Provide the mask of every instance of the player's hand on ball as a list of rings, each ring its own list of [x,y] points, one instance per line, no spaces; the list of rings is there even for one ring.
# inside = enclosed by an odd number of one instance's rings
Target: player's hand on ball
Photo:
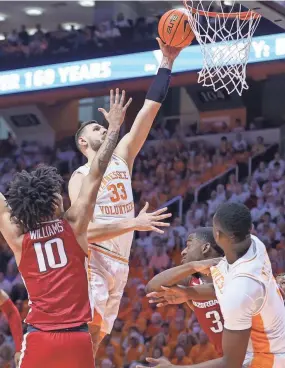
[[[187,302],[189,299],[185,288],[179,287],[180,286],[164,287],[162,286],[163,291],[156,292],[152,292],[146,295],[149,299],[149,303],[153,303],[157,304],[157,307],[163,307],[169,304],[181,304]]]
[[[166,44],[158,37],[156,39],[162,52],[163,56],[167,58],[171,61],[173,62],[179,54],[183,48],[181,48],[170,46]]]
[[[152,367],[161,368],[174,368],[178,367],[170,363],[171,362],[167,359],[162,357],[162,358],[157,359],[151,358],[146,358],[147,362],[151,364]],[[145,366],[139,365],[137,365],[136,368],[145,368]]]
[[[138,231],[153,231],[162,234],[165,232],[162,230],[158,228],[163,227],[169,227],[170,225],[169,223],[163,222],[161,221],[173,216],[169,213],[166,213],[167,209],[167,207],[158,210],[154,212],[147,213],[147,211],[149,207],[149,203],[147,202],[144,208],[143,208],[135,219],[135,229]]]
[[[118,88],[116,88],[115,95],[113,90],[110,91],[110,108],[109,112],[102,108],[98,108],[98,110],[102,113],[109,124],[109,125],[114,126],[121,126],[125,118],[125,115],[128,108],[132,101],[132,98],[129,98],[128,102],[124,105],[125,99],[125,91],[123,90],[120,97],[120,92]]]

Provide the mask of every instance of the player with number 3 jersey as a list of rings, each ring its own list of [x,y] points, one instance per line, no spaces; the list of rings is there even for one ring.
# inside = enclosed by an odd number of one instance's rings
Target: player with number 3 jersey
[[[186,302],[193,310],[201,327],[207,335],[210,341],[215,347],[218,353],[222,355],[222,345],[223,319],[219,304],[217,300],[207,300],[206,294],[204,299],[195,300],[195,287],[212,282],[210,277],[204,275],[196,271],[195,266],[195,262],[214,258],[224,255],[222,251],[217,245],[213,236],[213,230],[210,228],[199,228],[194,232],[189,235],[186,243],[186,247],[182,252],[182,265],[162,272],[154,277],[147,285],[148,295],[150,302],[154,302],[161,306],[169,304],[178,304]],[[163,290],[165,291],[160,291],[162,287],[170,287]],[[189,299],[193,300],[189,303]],[[180,281],[184,279],[183,283]]]
[[[67,212],[63,213],[63,201],[61,195],[62,178],[53,167],[41,166],[30,173],[23,171],[17,174],[10,184],[7,199],[1,194],[0,199],[0,230],[12,250],[28,292],[30,309],[26,319],[28,326],[28,332],[24,336],[18,368],[94,368],[94,362],[91,337],[89,333],[87,324],[91,318],[91,312],[88,296],[88,285],[85,267],[85,260],[88,252],[87,233],[88,225],[93,215],[97,195],[101,181],[117,143],[120,128],[130,101],[124,106],[124,94],[112,107],[112,113],[109,120],[109,127],[104,140],[96,156],[92,161],[89,173],[83,180],[82,187],[77,199]]]

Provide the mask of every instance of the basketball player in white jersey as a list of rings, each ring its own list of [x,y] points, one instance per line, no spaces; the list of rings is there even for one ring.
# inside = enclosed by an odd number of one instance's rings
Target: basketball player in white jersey
[[[216,295],[219,302],[224,319],[224,328],[222,345],[224,354],[222,358],[191,366],[183,366],[189,368],[285,368],[285,317],[283,300],[273,274],[269,258],[264,244],[255,236],[250,234],[252,227],[252,222],[250,212],[246,206],[236,203],[225,203],[217,211],[213,220],[213,233],[217,244],[223,249],[225,256],[219,263],[211,268],[211,273],[213,280],[213,284],[203,285],[203,294],[207,286],[212,293],[212,299]],[[165,368],[176,367],[163,358],[156,360],[149,358],[148,362],[156,364],[156,368]],[[198,286],[194,289],[198,292]]]
[[[129,273],[128,261],[133,238],[134,227],[128,225],[134,217],[134,206],[131,182],[131,176],[134,160],[145,142],[156,116],[167,93],[170,81],[172,66],[181,49],[164,45],[159,38],[158,40],[163,56],[161,64],[157,74],[147,93],[145,101],[135,120],[129,133],[124,136],[118,144],[102,181],[95,208],[93,230],[97,228],[97,242],[91,241],[89,252],[89,267],[88,267],[91,308],[94,314],[93,320],[90,326],[90,330],[94,344],[94,354],[96,353],[99,343],[105,335],[110,333],[118,313],[120,302]],[[93,120],[82,125],[76,135],[76,142],[79,149],[88,159],[88,163],[75,171],[69,183],[69,193],[72,204],[76,199],[84,176],[88,174],[90,163],[104,140],[106,129]],[[160,211],[155,218],[158,222],[166,216],[160,215]],[[108,121],[108,113],[103,109],[99,109]],[[111,91],[111,102],[113,99],[113,91]],[[161,223],[154,223],[158,227]]]

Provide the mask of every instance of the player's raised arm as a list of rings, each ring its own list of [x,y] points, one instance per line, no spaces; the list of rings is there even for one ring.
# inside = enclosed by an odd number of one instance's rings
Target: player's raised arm
[[[14,359],[17,368],[19,362],[22,342],[23,338],[22,321],[18,310],[14,304],[4,290],[0,289],[0,307],[1,311],[6,317],[8,321],[9,326],[14,341],[16,353]]]
[[[94,208],[101,181],[112,155],[117,144],[120,128],[124,120],[127,109],[131,102],[131,98],[124,106],[125,92],[123,91],[120,99],[119,89],[116,89],[115,97],[111,90],[110,109],[109,113],[103,109],[99,109],[104,115],[109,124],[108,130],[106,134],[106,138],[92,161],[89,173],[82,181],[82,184],[77,198],[65,215],[66,218],[70,223],[76,235],[81,235],[87,232],[88,225],[93,216]]]
[[[182,49],[166,45],[158,38],[157,39],[163,55],[162,61],[158,72],[147,93],[145,101],[135,120],[129,133],[125,135],[118,145],[116,150],[116,154],[124,159],[128,164],[130,170],[131,170],[135,157],[141,149],[146,140],[156,116],[167,94],[170,82],[172,68],[174,61]]]
[[[21,251],[23,231],[11,218],[11,212],[6,200],[6,199],[2,193],[0,193],[0,231],[4,237],[7,243],[14,253],[17,264],[19,263],[21,256]]]

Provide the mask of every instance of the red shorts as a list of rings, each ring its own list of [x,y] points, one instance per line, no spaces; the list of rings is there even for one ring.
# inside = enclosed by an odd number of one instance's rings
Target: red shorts
[[[89,332],[80,332],[76,331],[72,332],[48,332],[38,331],[36,332],[29,332],[24,336],[20,361],[19,368],[94,368],[94,363],[91,338]]]

